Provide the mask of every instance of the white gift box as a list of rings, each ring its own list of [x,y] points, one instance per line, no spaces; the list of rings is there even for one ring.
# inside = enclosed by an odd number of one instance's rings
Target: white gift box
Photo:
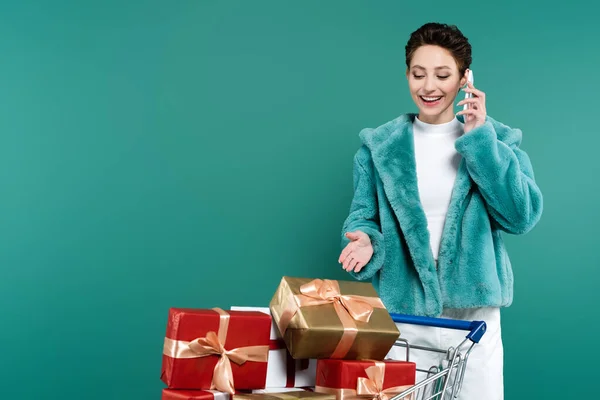
[[[213,390],[205,390],[212,393],[214,397],[214,400],[230,400],[231,398],[230,394]]]
[[[266,389],[276,388],[279,390],[288,386],[287,377],[287,363],[289,354],[282,341],[283,348],[278,350],[270,350],[268,359],[266,385]],[[314,387],[316,379],[316,371],[317,359],[310,359],[308,362],[308,368],[300,370],[299,366],[300,360],[295,360],[296,369],[294,382],[286,389],[299,390],[303,387]],[[255,307],[233,306],[229,309],[236,311],[259,311],[271,315],[269,307]],[[271,334],[270,339],[276,341],[282,340],[277,327],[273,321],[271,329]],[[270,393],[275,393],[271,389]]]

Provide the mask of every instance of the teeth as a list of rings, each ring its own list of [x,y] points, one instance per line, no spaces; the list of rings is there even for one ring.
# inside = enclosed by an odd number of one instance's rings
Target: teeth
[[[426,101],[435,101],[441,99],[441,95],[440,97],[430,97],[420,96]]]

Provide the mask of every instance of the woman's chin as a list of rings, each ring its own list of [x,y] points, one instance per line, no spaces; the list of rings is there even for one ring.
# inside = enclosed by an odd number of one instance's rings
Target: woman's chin
[[[419,114],[421,117],[425,117],[429,120],[435,121],[440,120],[453,119],[455,116],[453,111],[451,107],[441,108],[436,109],[428,108],[423,108],[419,107]]]

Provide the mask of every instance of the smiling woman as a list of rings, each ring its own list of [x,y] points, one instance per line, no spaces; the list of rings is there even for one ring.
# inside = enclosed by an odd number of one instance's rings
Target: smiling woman
[[[407,73],[411,94],[416,103],[425,106],[423,120],[432,115],[440,118],[441,114],[432,112],[436,106],[444,105],[446,109],[452,110],[452,100],[462,84],[462,79],[449,80],[450,77],[458,75],[452,70],[454,69],[446,65],[432,67],[428,68],[415,63]],[[419,48],[413,56],[414,62],[418,62],[425,63],[423,61],[444,63],[448,57],[452,61],[452,56],[449,52],[434,46],[427,45]],[[450,100],[449,102],[447,94],[451,92]],[[435,121],[423,121],[435,123]]]
[[[485,105],[485,94],[470,83],[463,89],[474,96],[456,103],[469,106],[455,115],[453,105],[457,95],[466,83],[471,62],[471,45],[459,29],[445,24],[429,23],[413,32],[406,46],[406,75],[411,96],[419,112],[405,114],[376,128],[361,130],[362,144],[354,159],[354,197],[342,231],[342,252],[338,260],[349,273],[358,280],[372,280],[389,312],[467,320],[485,320],[489,329],[469,357],[460,399],[503,399],[503,348],[500,325],[500,308],[510,306],[513,296],[513,272],[501,233],[524,234],[536,225],[542,214],[542,195],[536,183],[529,156],[520,147],[522,132],[488,117]],[[412,343],[446,350],[460,341],[460,333],[434,328],[399,324],[400,333]],[[417,351],[412,360],[430,366],[439,364],[441,360],[421,359]]]
[[[453,107],[453,102],[461,87],[466,84],[468,68],[472,62],[471,47],[466,37],[457,28],[454,32],[451,28],[445,31],[443,26],[428,24],[412,35],[406,46],[407,69],[406,74],[412,98],[419,108],[419,119],[424,122],[434,124],[448,122],[454,118]]]

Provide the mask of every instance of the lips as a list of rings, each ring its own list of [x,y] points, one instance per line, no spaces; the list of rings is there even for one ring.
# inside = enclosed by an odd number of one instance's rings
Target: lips
[[[432,97],[430,96],[420,96],[421,99],[425,102],[430,103],[435,102],[441,99],[443,96]]]
[[[428,107],[432,107],[436,106],[440,104],[443,97],[444,96],[419,96],[419,97],[424,105]]]

